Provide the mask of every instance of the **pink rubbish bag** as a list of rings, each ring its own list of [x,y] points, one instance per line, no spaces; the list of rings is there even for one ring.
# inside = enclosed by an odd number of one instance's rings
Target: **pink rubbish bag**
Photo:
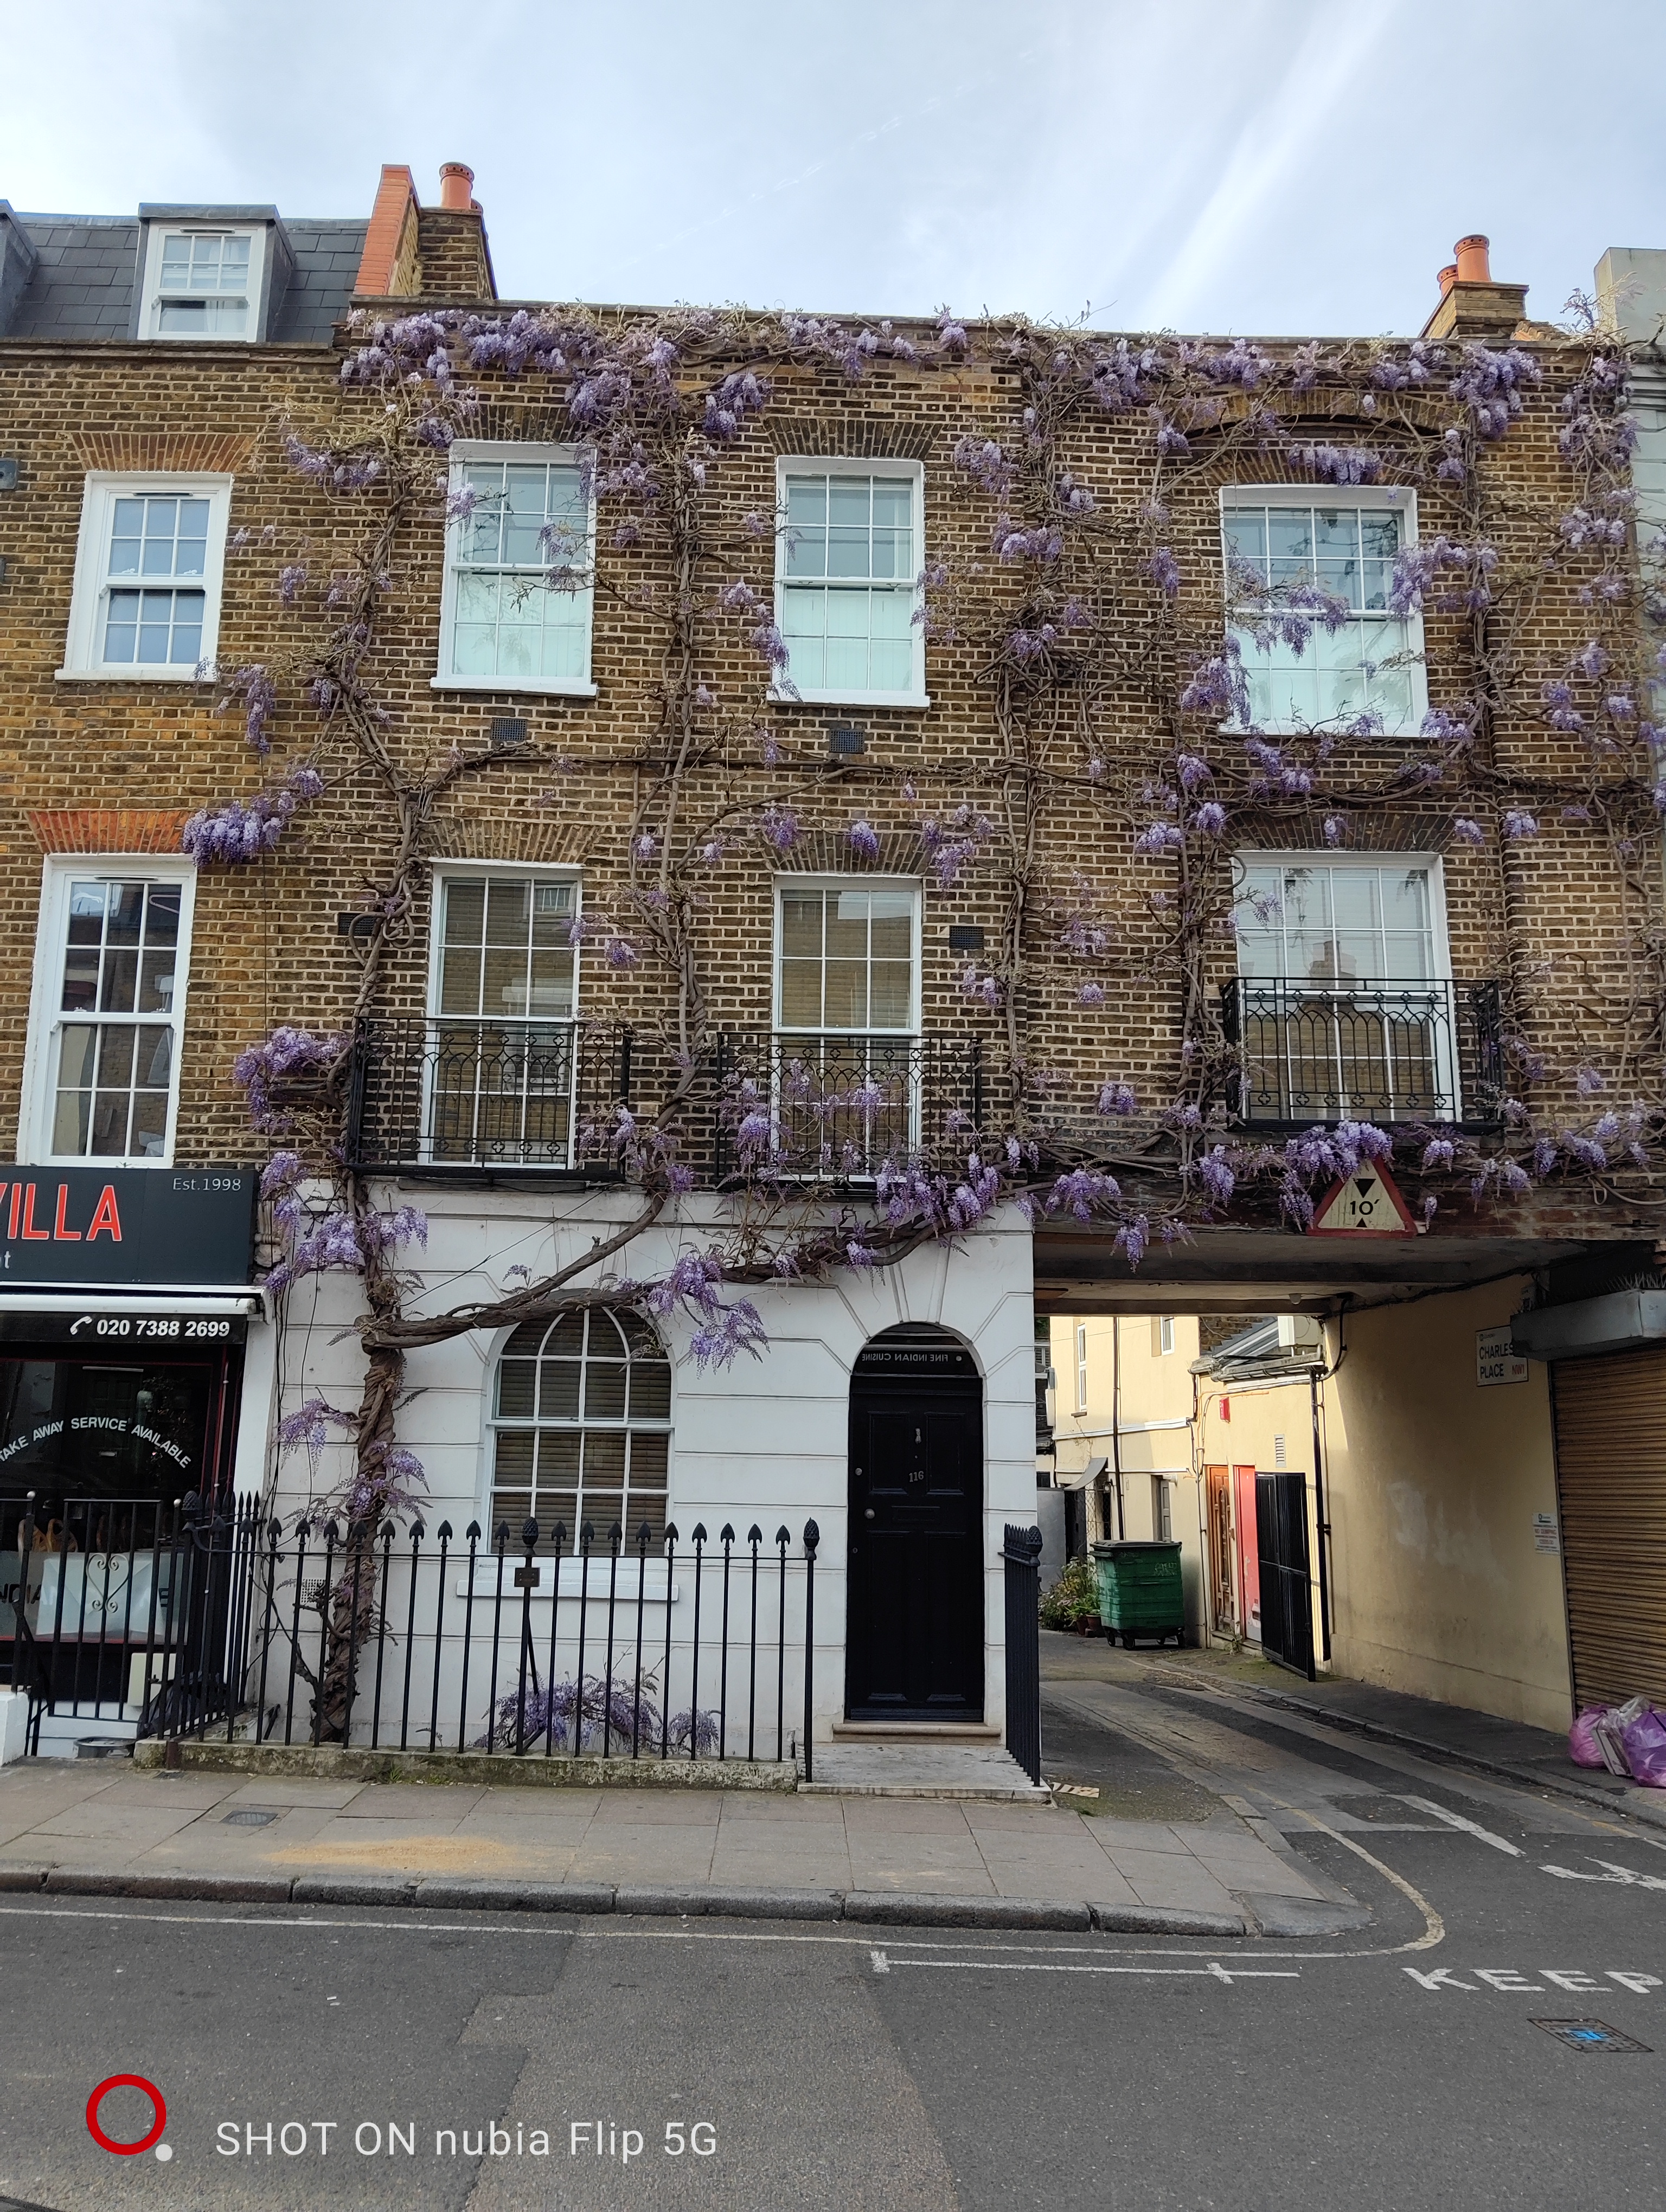
[[[1630,1723],[1623,1730],[1622,1743],[1633,1778],[1646,1786],[1666,1790],[1666,1717],[1651,1707]]]
[[[1608,1707],[1597,1705],[1582,1709],[1569,1730],[1568,1741],[1569,1754],[1574,1763],[1587,1768],[1602,1768],[1606,1763],[1595,1731],[1595,1724],[1607,1714]]]

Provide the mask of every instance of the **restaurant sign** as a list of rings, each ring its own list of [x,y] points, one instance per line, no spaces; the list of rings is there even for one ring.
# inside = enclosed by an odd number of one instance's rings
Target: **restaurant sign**
[[[15,1169],[13,1180],[0,1182],[0,1289],[90,1285],[241,1285],[252,1280],[258,1173],[244,1169],[107,1169],[87,1168]]]

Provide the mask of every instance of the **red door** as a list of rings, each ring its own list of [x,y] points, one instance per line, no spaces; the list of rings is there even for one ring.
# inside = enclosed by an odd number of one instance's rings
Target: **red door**
[[[1232,1467],[1241,1621],[1245,1636],[1259,1643],[1262,1635],[1256,1501],[1256,1470],[1253,1464]]]

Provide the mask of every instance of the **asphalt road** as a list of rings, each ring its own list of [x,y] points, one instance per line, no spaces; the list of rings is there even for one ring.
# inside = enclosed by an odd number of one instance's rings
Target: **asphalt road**
[[[1373,1927],[1342,1939],[1202,1946],[1153,1938],[988,1937],[760,1924],[544,1920],[3,1899],[0,1903],[6,2032],[0,2051],[0,2189],[56,2212],[106,2208],[471,2207],[471,2212],[709,2206],[715,2212],[983,2212],[1083,2203],[1122,2212],[1417,2212],[1438,2207],[1622,2212],[1660,2204],[1666,2055],[1666,1838],[1564,1802],[1457,1773],[1326,1729],[1183,1694],[1055,1683],[1049,1691],[1049,1763],[1116,1778],[1159,1819],[1226,1796],[1374,1908]],[[112,2074],[144,2075],[167,2099],[166,2160],[100,2150],[86,2128],[88,2094]],[[115,2089],[99,2110],[110,2138],[134,2141],[152,2121],[140,2092]],[[1647,2049],[1616,2050],[1562,2039],[1543,2021],[1596,2021]]]

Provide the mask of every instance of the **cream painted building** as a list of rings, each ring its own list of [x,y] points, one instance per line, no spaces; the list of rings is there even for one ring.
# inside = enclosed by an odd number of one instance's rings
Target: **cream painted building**
[[[1180,1539],[1193,1639],[1257,1642],[1300,1670],[1327,1671],[1554,1729],[1567,1726],[1572,1699],[1548,1365],[1510,1354],[1511,1325],[1528,1297],[1529,1279],[1519,1276],[1472,1290],[1324,1319],[1170,1316],[1055,1316],[1051,1323],[1059,1485],[1085,1499],[1081,1533]]]

